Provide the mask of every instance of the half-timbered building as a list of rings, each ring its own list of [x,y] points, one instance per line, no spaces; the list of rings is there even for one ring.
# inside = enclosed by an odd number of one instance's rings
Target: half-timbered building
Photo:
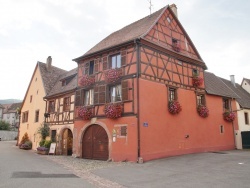
[[[74,155],[83,158],[119,161],[145,161],[168,156],[207,151],[214,151],[233,148],[233,132],[227,132],[225,137],[215,140],[214,133],[218,130],[218,126],[210,126],[214,123],[212,117],[208,116],[208,108],[212,107],[207,97],[204,85],[204,70],[207,69],[206,65],[177,17],[177,9],[175,5],[165,7],[154,13],[131,24],[111,34],[81,56],[75,59],[78,65],[78,87],[75,98],[74,146]],[[224,120],[220,113],[218,123]]]
[[[77,68],[67,72],[61,75],[51,90],[44,98],[46,101],[46,105],[45,122],[49,124],[51,133],[50,136],[52,142],[56,142],[56,154],[68,155],[72,155],[73,138],[74,120],[74,109],[75,91],[77,84],[76,79],[77,72]]]

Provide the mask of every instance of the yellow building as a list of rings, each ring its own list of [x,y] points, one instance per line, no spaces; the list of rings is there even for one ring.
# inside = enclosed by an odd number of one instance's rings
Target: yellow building
[[[40,140],[41,140],[40,136],[37,132],[38,128],[43,125],[44,119],[44,115],[46,106],[46,102],[44,101],[44,97],[48,94],[62,74],[68,72],[56,67],[52,66],[52,58],[49,56],[46,63],[38,62],[37,63],[32,76],[24,98],[23,103],[21,107],[21,116],[19,132],[19,138],[18,142],[20,142],[24,134],[27,132],[29,138],[32,142],[32,149],[36,149],[39,145]]]

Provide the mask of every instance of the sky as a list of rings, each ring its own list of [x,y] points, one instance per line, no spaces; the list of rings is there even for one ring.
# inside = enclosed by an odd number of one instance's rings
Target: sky
[[[108,35],[115,31],[120,29],[125,26],[150,14],[149,5],[149,0],[36,0],[0,0],[0,99],[19,99],[23,100],[36,65],[38,61],[45,62],[48,56],[52,56],[52,65],[66,70],[70,70],[77,67],[77,63],[71,60],[82,55]],[[218,76],[229,80],[231,75],[235,75],[235,79],[237,83],[241,84],[243,78],[250,78],[250,64],[248,56],[250,52],[250,1],[248,0],[181,0],[151,0],[152,6],[152,13],[167,5],[176,4],[178,9],[178,18],[185,29],[208,68],[208,71],[213,73]]]

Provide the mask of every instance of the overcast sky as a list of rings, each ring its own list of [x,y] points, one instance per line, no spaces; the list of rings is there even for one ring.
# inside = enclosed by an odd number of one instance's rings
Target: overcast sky
[[[82,55],[97,43],[111,33],[149,14],[149,0],[39,0],[0,0],[0,99],[23,99],[37,62],[37,61],[46,62],[47,56],[52,56],[52,65],[69,71],[78,65],[71,60]],[[190,37],[208,68],[208,71],[213,73],[220,77],[229,79],[229,75],[235,75],[236,82],[240,84],[243,77],[250,79],[250,64],[248,56],[250,52],[250,0],[184,0],[152,0],[152,13],[169,4],[175,3],[177,6],[179,19],[185,29]]]

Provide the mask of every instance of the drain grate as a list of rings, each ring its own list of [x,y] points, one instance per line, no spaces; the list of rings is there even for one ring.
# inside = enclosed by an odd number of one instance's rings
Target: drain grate
[[[24,172],[20,171],[18,172],[13,172],[12,177],[13,178],[77,178],[79,177],[73,174],[44,174],[40,172]]]

